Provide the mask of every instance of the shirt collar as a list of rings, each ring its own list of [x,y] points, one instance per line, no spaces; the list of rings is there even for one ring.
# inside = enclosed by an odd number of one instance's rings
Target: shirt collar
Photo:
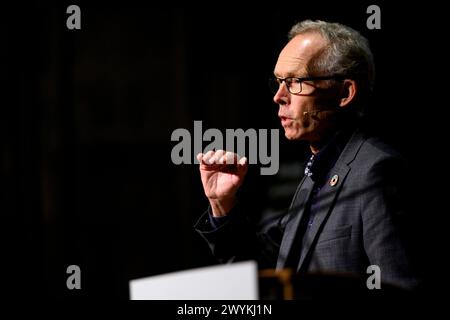
[[[315,181],[319,181],[326,177],[326,176],[329,171],[334,165],[349,139],[352,130],[341,130],[336,133],[330,140],[330,141],[321,148],[318,153],[312,154],[305,168],[305,174]]]

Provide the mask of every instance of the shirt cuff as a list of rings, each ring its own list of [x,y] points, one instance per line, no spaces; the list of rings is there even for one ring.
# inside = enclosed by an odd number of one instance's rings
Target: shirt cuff
[[[218,229],[228,221],[230,220],[229,215],[227,215],[220,217],[215,217],[213,216],[210,208],[208,208],[208,215],[211,226],[215,229]]]

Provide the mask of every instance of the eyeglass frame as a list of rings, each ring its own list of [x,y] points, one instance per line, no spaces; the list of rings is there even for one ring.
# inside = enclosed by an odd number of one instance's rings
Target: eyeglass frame
[[[278,89],[273,92],[275,94],[279,89],[282,83],[285,83],[287,89],[289,93],[296,95],[301,93],[303,91],[302,84],[302,83],[306,81],[327,80],[341,80],[345,79],[345,77],[340,75],[329,75],[331,76],[299,77],[288,77],[284,78],[274,77],[269,78],[269,87],[272,89],[276,89],[271,87],[273,80],[276,80],[279,86]],[[291,92],[290,88],[286,83],[287,78],[288,79],[295,79],[299,82],[300,86],[300,91],[298,92]]]

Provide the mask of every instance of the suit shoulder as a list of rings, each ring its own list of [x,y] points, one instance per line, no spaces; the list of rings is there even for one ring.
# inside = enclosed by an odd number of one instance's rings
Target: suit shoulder
[[[365,136],[364,140],[358,153],[355,160],[359,158],[361,160],[367,163],[375,163],[382,162],[390,160],[396,162],[404,162],[405,160],[402,154],[395,148],[380,138],[376,136]]]
[[[366,152],[373,154],[377,154],[382,157],[399,158],[403,158],[403,157],[397,149],[380,138],[375,136],[370,136],[368,137],[367,137],[362,147]]]

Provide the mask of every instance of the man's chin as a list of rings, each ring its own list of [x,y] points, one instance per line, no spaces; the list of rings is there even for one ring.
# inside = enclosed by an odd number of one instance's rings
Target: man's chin
[[[299,140],[301,139],[301,135],[297,133],[293,133],[288,131],[289,130],[285,130],[285,137],[289,140]]]

